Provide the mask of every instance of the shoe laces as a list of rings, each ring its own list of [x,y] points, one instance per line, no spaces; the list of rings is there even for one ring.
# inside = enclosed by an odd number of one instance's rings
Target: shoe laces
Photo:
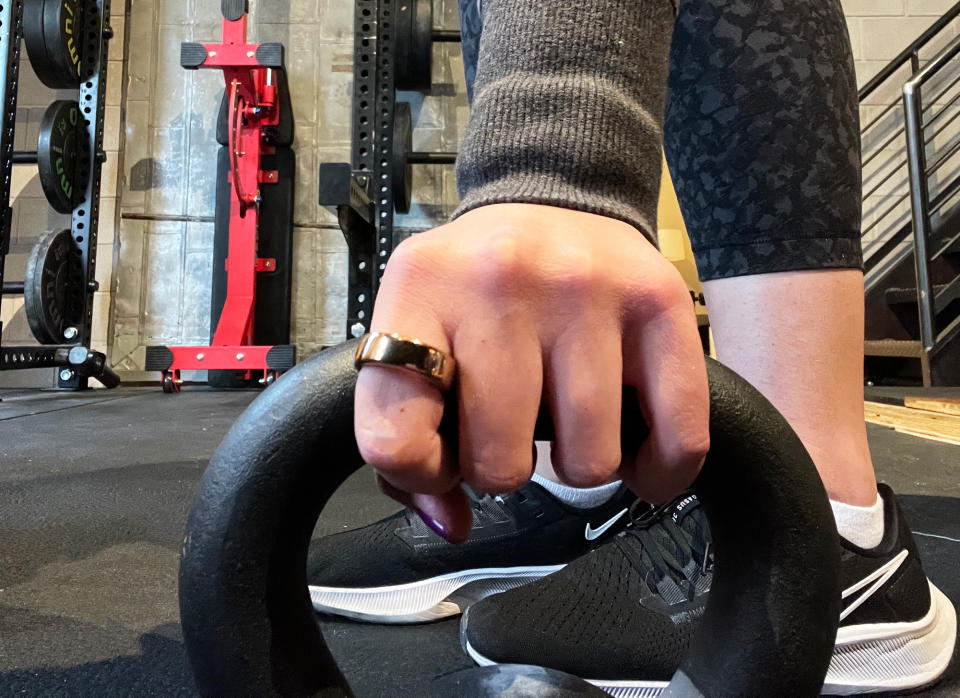
[[[630,521],[618,540],[619,547],[643,576],[648,589],[668,601],[677,601],[677,588],[685,600],[693,600],[698,590],[698,582],[713,571],[713,552],[705,514],[697,501],[692,510],[685,512],[679,511],[684,500],[694,495],[684,493],[665,505],[654,507],[638,501],[630,507]],[[663,584],[666,579],[673,581],[672,585]]]

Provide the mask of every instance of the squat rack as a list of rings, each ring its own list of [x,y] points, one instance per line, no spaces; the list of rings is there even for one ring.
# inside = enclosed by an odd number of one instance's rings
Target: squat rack
[[[100,201],[101,169],[104,160],[102,146],[105,108],[108,43],[113,34],[109,24],[110,0],[86,0],[83,4],[83,25],[75,34],[85,42],[83,53],[83,70],[78,99],[83,116],[87,155],[77,158],[78,180],[85,183],[85,188],[72,214],[71,233],[79,251],[86,284],[83,300],[83,319],[74,336],[66,344],[0,347],[0,370],[56,368],[59,389],[78,390],[88,388],[88,377],[95,376],[110,387],[120,382],[105,364],[105,356],[89,350],[92,332],[93,296],[98,287],[95,276]],[[2,287],[5,257],[9,252],[12,229],[11,186],[20,59],[23,34],[23,1],[18,0],[0,5],[0,142],[0,287]]]
[[[368,331],[374,300],[388,259],[403,237],[394,228],[395,210],[404,211],[409,204],[409,176],[405,166],[416,163],[433,164],[454,162],[455,153],[407,153],[410,130],[409,108],[397,109],[396,88],[427,92],[429,85],[432,43],[460,41],[460,31],[433,28],[432,0],[355,0],[351,163],[322,163],[319,169],[319,203],[336,211],[339,223],[349,247],[347,315],[347,337],[359,337]],[[405,129],[395,129],[401,121]]]
[[[393,180],[391,168],[395,103],[394,77],[393,0],[356,0],[352,110],[352,146],[351,163],[321,163],[319,171],[319,203],[335,209],[349,249],[347,315],[347,335],[360,337],[368,330],[374,301],[386,263],[395,245]]]

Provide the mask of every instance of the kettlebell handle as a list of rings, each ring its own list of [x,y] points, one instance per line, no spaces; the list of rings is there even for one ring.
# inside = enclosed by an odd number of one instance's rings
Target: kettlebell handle
[[[306,558],[310,539],[322,507],[345,479],[362,465],[353,430],[355,340],[316,354],[282,377],[247,408],[221,443],[205,473],[187,525],[179,576],[181,618],[185,643],[198,688],[202,694],[308,695],[349,693],[349,687],[323,640],[307,591]],[[760,695],[818,695],[832,655],[840,609],[839,542],[824,487],[806,451],[783,417],[747,382],[717,362],[709,360],[711,450],[694,486],[708,517],[715,553],[714,578],[706,609],[688,654],[664,695],[703,696]],[[635,394],[625,389],[622,434],[624,453],[636,449],[646,435]],[[552,438],[549,416],[542,411],[537,425],[537,438]],[[444,428],[455,429],[455,411],[448,410]]]

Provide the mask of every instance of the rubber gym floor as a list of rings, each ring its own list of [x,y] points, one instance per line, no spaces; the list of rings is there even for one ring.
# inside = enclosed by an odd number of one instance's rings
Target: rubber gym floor
[[[194,389],[172,397],[144,387],[78,394],[31,391],[0,391],[0,695],[57,696],[191,695],[195,692],[181,640],[176,592],[178,558],[185,521],[200,477],[209,458],[230,425],[257,393]],[[867,425],[879,477],[896,489],[913,527],[928,575],[960,607],[960,448]],[[386,627],[322,618],[323,633],[358,696],[421,696],[432,677],[472,665],[459,648],[457,620],[414,626]],[[360,470],[331,500],[317,527],[316,536],[369,523],[398,508],[376,491],[370,471]],[[922,695],[960,696],[960,649],[943,681]]]

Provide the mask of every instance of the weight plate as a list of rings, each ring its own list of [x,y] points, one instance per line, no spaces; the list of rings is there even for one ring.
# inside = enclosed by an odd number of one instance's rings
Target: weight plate
[[[76,0],[44,0],[44,35],[48,55],[55,61],[63,78],[64,87],[73,87],[79,85],[84,70],[81,62],[82,32],[81,3]]]
[[[48,84],[50,77],[51,67],[46,56],[46,46],[44,42],[44,36],[43,21],[45,0],[23,0],[22,21],[23,41],[35,73],[44,84]]]
[[[411,30],[413,10],[411,0],[395,0],[394,5],[394,35],[395,39],[393,43],[395,89],[406,89],[410,79],[409,63],[410,45],[412,38]]]
[[[64,342],[64,330],[68,327],[80,327],[83,320],[84,291],[85,287],[81,257],[70,230],[46,233],[35,245],[27,261],[24,292],[25,310],[29,325],[36,339],[42,344],[59,344]]]
[[[47,109],[41,122],[38,140],[38,169],[44,193],[51,207],[62,214],[72,213],[79,195],[77,159],[81,149],[82,134],[80,129],[81,117],[78,102],[63,100],[52,103]]]
[[[414,13],[412,19],[412,37],[410,57],[410,65],[418,81],[413,89],[426,93],[430,91],[432,81],[433,33],[433,0],[412,0],[414,7]]]
[[[433,13],[432,0],[397,0],[395,14],[396,18],[395,47],[394,54],[396,58],[395,85],[396,89],[429,92],[432,83]]]
[[[408,161],[407,154],[412,151],[412,125],[411,108],[409,102],[397,101],[395,105],[393,128],[392,183],[393,196],[395,210],[399,213],[409,213],[412,197],[412,167]]]
[[[46,85],[55,89],[76,87],[80,83],[83,69],[81,57],[82,42],[80,33],[82,28],[81,5],[77,0],[24,0],[23,23],[24,39],[31,64],[39,79]]]

